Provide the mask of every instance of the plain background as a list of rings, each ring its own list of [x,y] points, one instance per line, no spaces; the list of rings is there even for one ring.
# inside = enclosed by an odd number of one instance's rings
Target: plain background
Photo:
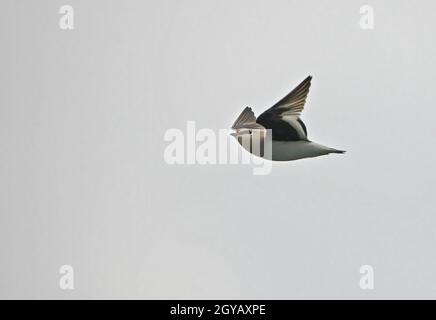
[[[2,0],[0,14],[0,298],[239,298],[243,299],[342,298],[436,298],[435,133],[436,46],[434,41],[436,1],[369,1],[214,0],[152,1],[26,1]],[[275,165],[270,176],[253,176],[251,166],[170,166],[163,161],[164,133],[168,128],[185,128],[187,120],[195,120],[198,128],[228,128],[243,108],[249,104],[257,115],[287,93],[310,73],[314,79],[303,117],[313,141],[349,151],[344,155],[335,155]],[[59,266],[67,264],[75,267],[75,290],[66,291],[59,289]],[[374,266],[376,290],[364,291],[359,288],[359,267],[365,264]],[[59,29],[59,8],[66,3],[75,9],[75,30],[67,31]],[[359,29],[359,7],[370,3],[375,9],[375,30]]]

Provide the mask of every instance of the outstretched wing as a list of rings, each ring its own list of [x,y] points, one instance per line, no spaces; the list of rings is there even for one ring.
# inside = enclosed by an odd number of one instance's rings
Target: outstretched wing
[[[236,120],[232,126],[232,129],[236,130],[245,128],[246,129],[264,129],[264,127],[258,123],[256,122],[256,118],[251,108],[247,107],[246,107],[239,116]]]
[[[304,80],[292,91],[273,106],[261,114],[257,119],[257,123],[268,129],[272,129],[272,139],[277,140],[290,141],[307,140],[307,128],[299,117],[304,108],[304,107],[311,83],[312,76],[309,76]]]

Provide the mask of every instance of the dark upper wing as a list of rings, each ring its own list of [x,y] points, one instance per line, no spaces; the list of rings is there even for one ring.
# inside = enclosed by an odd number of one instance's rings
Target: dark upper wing
[[[292,91],[273,106],[261,114],[256,121],[265,128],[272,130],[272,139],[275,140],[294,141],[303,140],[307,140],[307,131],[305,125],[299,117],[304,107],[311,83],[312,76],[309,76],[304,80]]]

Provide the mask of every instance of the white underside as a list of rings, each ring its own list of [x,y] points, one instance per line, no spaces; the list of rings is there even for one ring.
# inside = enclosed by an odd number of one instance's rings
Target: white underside
[[[339,151],[335,149],[324,146],[313,142],[305,141],[272,141],[272,160],[279,161],[288,161],[306,158],[316,157],[329,154],[330,153],[338,153]]]
[[[318,157],[319,156],[326,155],[330,153],[342,153],[342,151],[321,145],[313,142],[307,141],[278,141],[272,140],[272,146],[269,150],[270,143],[265,146],[265,152],[262,153],[262,158],[277,161],[288,161],[306,158]],[[260,156],[254,152],[252,153],[258,156]]]

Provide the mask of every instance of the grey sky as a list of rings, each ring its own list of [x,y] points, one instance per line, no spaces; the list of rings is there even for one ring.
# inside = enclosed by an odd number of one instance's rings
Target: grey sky
[[[259,1],[96,1],[74,0],[67,2],[75,8],[75,29],[67,32],[58,27],[60,1],[6,1],[2,1],[0,13],[1,66],[0,127],[0,298],[278,298],[436,298],[435,203],[436,174],[433,168],[436,160],[434,118],[436,50],[432,34],[436,27],[434,1]],[[198,128],[228,128],[246,105],[251,106],[257,115],[277,101],[309,74],[313,76],[311,91],[303,115],[311,140],[348,151],[344,154],[274,165],[270,176],[253,176],[250,166],[169,166],[163,161],[164,131],[170,128],[185,128],[187,120],[195,120]],[[58,269],[65,263],[75,267],[75,291],[60,291]],[[362,291],[359,287],[359,266],[370,263],[375,270],[375,291]],[[369,3],[375,10],[375,30],[365,32],[359,28],[359,6]]]

